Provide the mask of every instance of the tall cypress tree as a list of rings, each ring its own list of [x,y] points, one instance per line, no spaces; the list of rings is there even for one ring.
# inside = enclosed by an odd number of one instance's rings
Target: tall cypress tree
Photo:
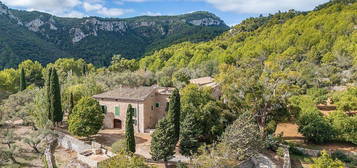
[[[45,85],[47,90],[47,95],[46,93],[47,98],[47,102],[48,108],[47,106],[48,115],[48,119],[52,121],[53,121],[53,116],[51,110],[51,99],[50,86],[51,80],[52,68],[49,68],[47,78]]]
[[[87,73],[87,65],[85,64],[83,64],[82,69],[82,74],[84,77]]]
[[[74,102],[73,93],[71,93],[70,96],[69,103],[68,116],[71,114],[74,108]]]
[[[20,75],[20,80],[19,91],[21,91],[25,90],[27,86],[26,85],[25,73],[23,68],[21,68]]]
[[[164,118],[159,121],[153,134],[152,135],[152,139],[150,149],[150,154],[152,155],[152,159],[155,161],[163,160],[165,163],[165,167],[167,167],[167,161],[173,157],[175,153],[176,142],[175,132],[175,128],[171,121],[167,118]]]
[[[199,136],[203,133],[200,133],[201,129],[200,128],[200,123],[196,117],[195,117],[193,112],[189,112],[186,116],[182,123],[181,127],[180,144],[179,149],[180,147],[180,153],[184,155],[185,156],[191,156],[195,153],[197,152],[198,148],[200,145],[199,140]]]
[[[125,130],[126,144],[126,148],[128,151],[129,152],[135,153],[136,149],[135,148],[135,141],[133,121],[133,117],[134,109],[133,109],[131,104],[129,104],[128,107],[126,115],[126,125]]]
[[[180,120],[181,110],[180,97],[179,90],[177,89],[175,89],[172,94],[170,98],[168,114],[169,119],[174,125],[175,130],[174,135],[176,139],[176,143],[179,139],[180,133]]]
[[[61,100],[60,86],[58,77],[57,72],[55,68],[53,68],[51,73],[50,82],[50,112],[53,116],[53,122],[56,123],[61,122],[63,119],[63,113],[62,109]]]

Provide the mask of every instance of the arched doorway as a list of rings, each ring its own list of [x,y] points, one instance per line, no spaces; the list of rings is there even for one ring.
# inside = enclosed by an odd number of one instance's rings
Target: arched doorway
[[[118,119],[114,119],[114,128],[122,129],[122,121]]]

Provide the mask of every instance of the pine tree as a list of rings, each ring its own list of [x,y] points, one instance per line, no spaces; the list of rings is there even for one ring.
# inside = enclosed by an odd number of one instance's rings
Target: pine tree
[[[49,68],[47,78],[45,85],[47,90],[46,94],[47,98],[47,103],[48,119],[52,121],[53,121],[53,116],[51,110],[51,99],[50,86],[51,80],[52,68]]]
[[[152,135],[152,139],[150,149],[150,154],[152,155],[152,159],[156,161],[163,160],[165,163],[165,167],[167,167],[167,161],[173,157],[175,153],[176,139],[174,132],[175,134],[175,128],[174,126],[168,118],[164,118],[159,121],[159,122],[156,127],[156,129]]]
[[[200,123],[196,117],[195,119],[194,113],[188,113],[182,123],[181,128],[180,148],[180,153],[184,155],[185,156],[191,156],[195,153],[196,153],[200,145],[199,141],[199,137],[197,137],[201,135],[200,131],[200,127],[199,123]]]
[[[180,97],[179,90],[177,89],[175,89],[172,94],[170,98],[169,106],[168,115],[170,121],[174,126],[175,130],[174,135],[176,139],[176,143],[179,139],[180,131],[180,120],[181,110]]]
[[[21,68],[20,75],[20,80],[19,91],[21,91],[25,90],[27,86],[26,85],[25,73],[23,68]]]
[[[50,82],[50,114],[52,114],[53,115],[52,120],[55,123],[61,122],[63,119],[63,114],[62,110],[61,99],[60,86],[58,77],[57,72],[55,68],[53,68],[51,73]]]
[[[126,125],[125,129],[126,145],[126,149],[129,151],[127,152],[135,153],[135,141],[133,121],[133,117],[134,109],[133,109],[131,104],[129,104],[128,107],[126,115]]]
[[[70,95],[69,104],[68,115],[69,117],[72,112],[74,107],[74,102],[73,93],[71,93]]]

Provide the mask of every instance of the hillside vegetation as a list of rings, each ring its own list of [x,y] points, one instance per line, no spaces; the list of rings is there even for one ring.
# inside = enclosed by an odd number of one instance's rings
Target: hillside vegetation
[[[279,75],[302,76],[307,75],[307,71],[314,71],[314,73],[309,73],[310,77],[304,78],[310,80],[315,78],[321,82],[332,82],[327,84],[340,83],[336,79],[344,76],[348,72],[342,73],[346,70],[349,70],[357,64],[357,3],[351,3],[351,1],[333,1],[317,7],[316,10],[309,12],[297,12],[292,10],[285,13],[280,13],[266,17],[252,18],[246,20],[221,36],[211,41],[197,44],[187,43],[178,44],[156,52],[150,56],[143,58],[140,62],[141,68],[153,71],[158,71],[166,67],[171,67],[182,68],[186,67],[193,68],[208,61],[215,61],[221,64],[223,63],[237,65],[241,65],[247,63],[258,62],[262,63],[266,72],[275,72]]]
[[[9,68],[14,67],[26,59],[37,61],[44,65],[55,61],[59,58],[81,58],[98,66],[108,66],[113,55],[119,54],[128,59],[139,58],[152,53],[153,51],[167,47],[171,45],[187,41],[194,42],[208,41],[226,31],[228,27],[222,20],[213,14],[206,12],[197,12],[175,16],[144,16],[124,19],[114,18],[87,17],[85,18],[66,18],[58,17],[45,13],[35,11],[31,12],[19,10],[10,9],[0,2],[0,69]]]

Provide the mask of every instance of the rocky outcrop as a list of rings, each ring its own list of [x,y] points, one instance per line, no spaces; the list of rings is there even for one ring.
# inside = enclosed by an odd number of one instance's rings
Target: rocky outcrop
[[[73,38],[72,39],[72,43],[76,43],[80,41],[89,35],[84,34],[83,31],[79,28],[73,28],[71,29],[70,29],[69,33],[72,34]]]
[[[40,27],[44,25],[45,23],[40,19],[37,19],[33,20],[27,23],[26,24],[25,26],[30,30],[36,32],[40,31]]]
[[[120,32],[125,32],[127,29],[127,25],[125,21],[101,21],[95,18],[89,18],[91,19],[87,19],[82,23],[84,26],[85,24],[88,29],[92,29],[92,31],[96,32],[100,30],[104,31],[117,32],[122,31]],[[97,33],[92,33],[95,34]]]
[[[223,21],[212,18],[202,18],[204,19],[192,20],[188,22],[196,26],[218,26],[222,24],[224,24]]]
[[[4,5],[0,0],[0,14],[5,15],[6,15],[10,18],[18,22],[17,23],[17,24],[22,25],[23,25],[23,24],[20,19],[13,15],[11,11],[10,11],[6,5]]]

